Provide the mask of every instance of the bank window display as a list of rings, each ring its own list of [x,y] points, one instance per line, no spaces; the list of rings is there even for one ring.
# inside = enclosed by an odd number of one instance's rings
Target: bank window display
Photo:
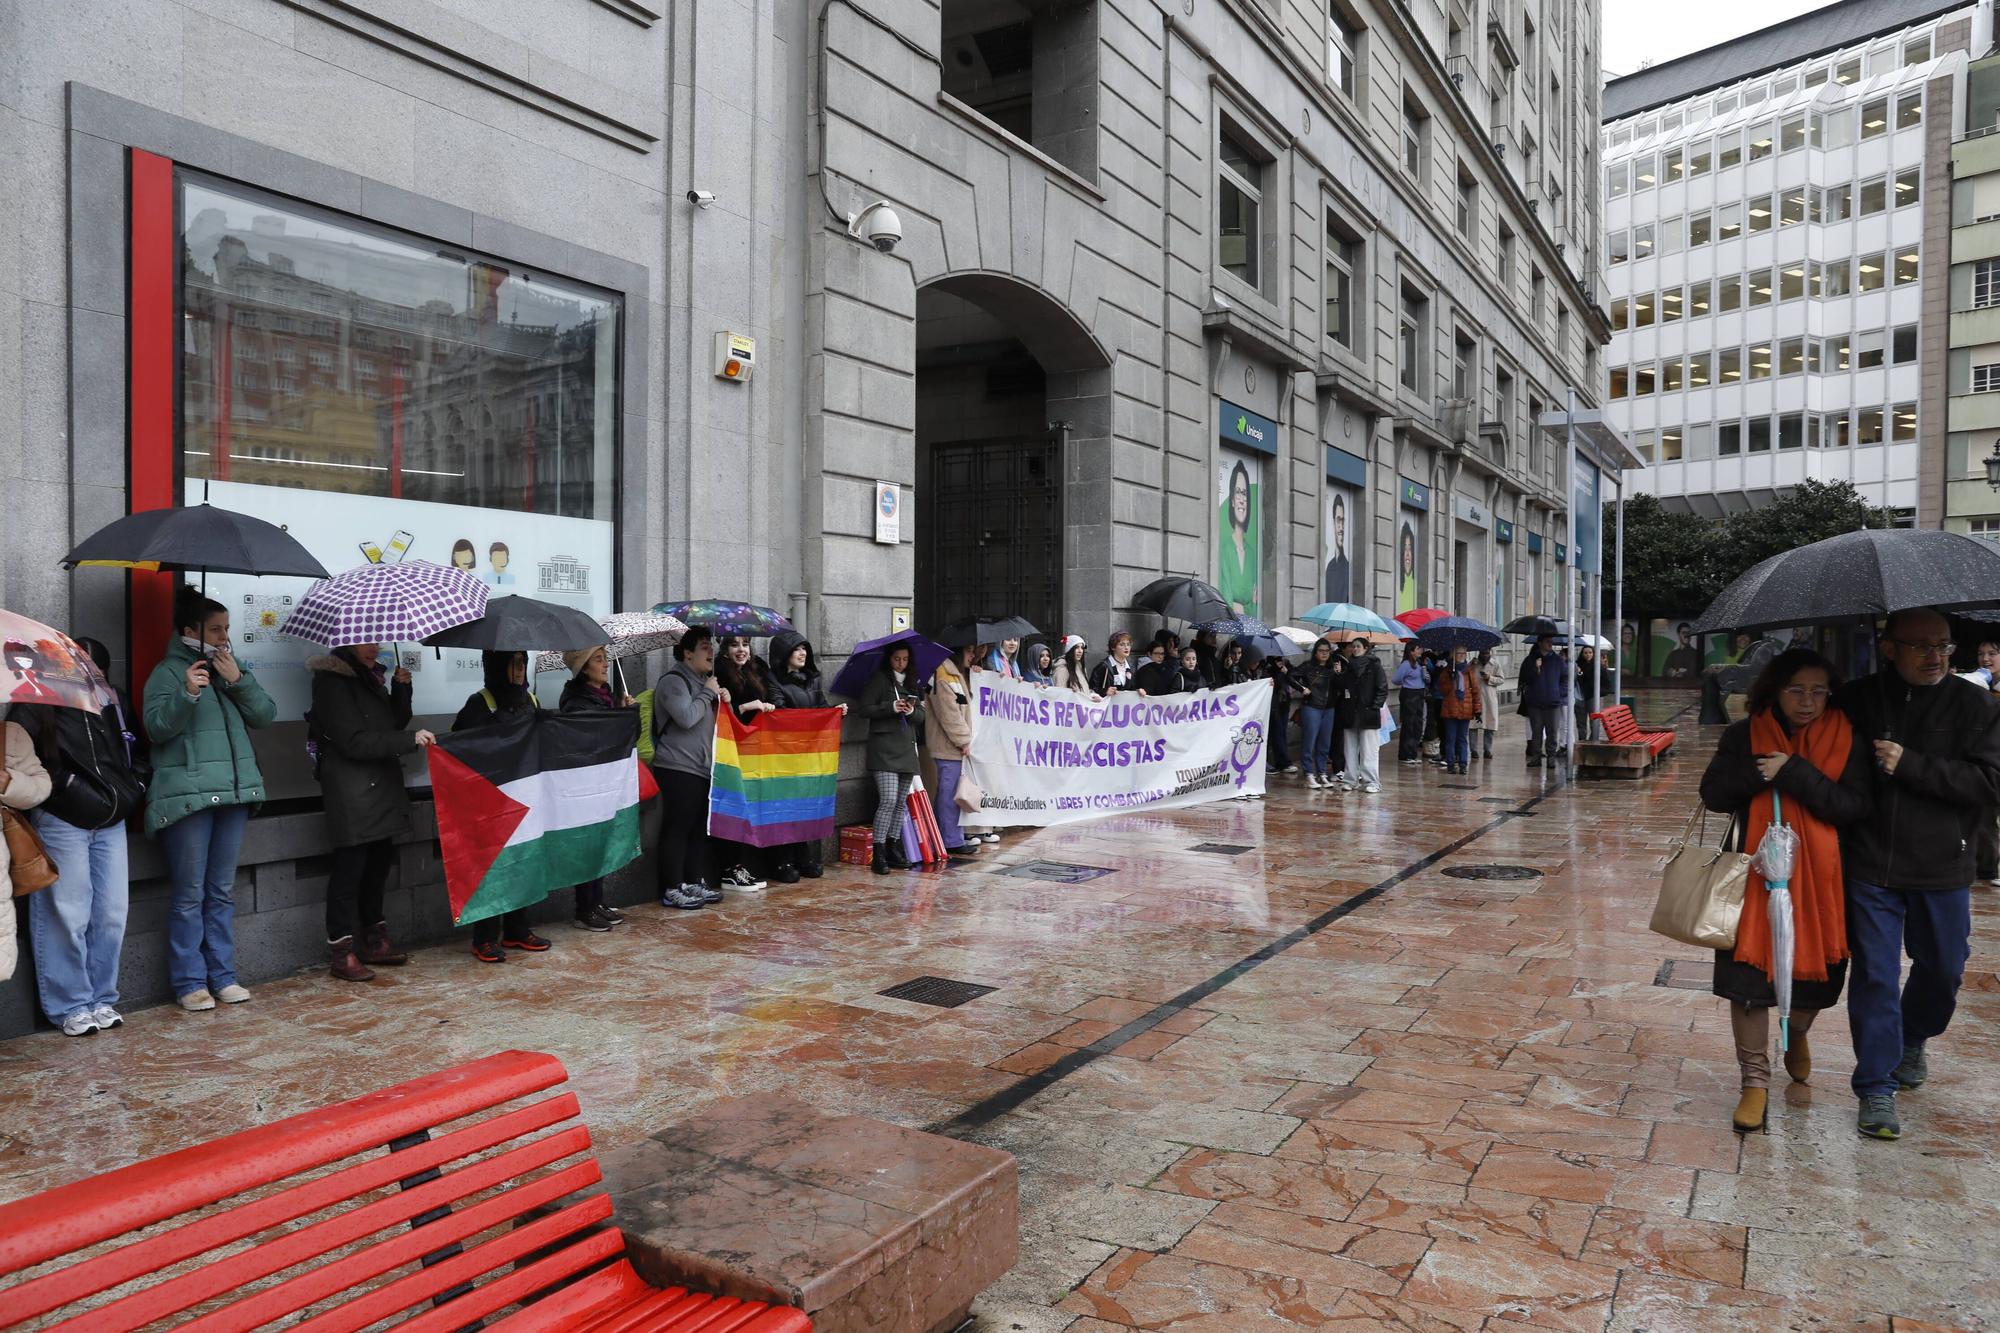
[[[613,551],[618,445],[620,300],[611,294],[442,248],[434,242],[190,173],[181,176],[181,459],[184,497],[280,522],[331,571],[413,559],[461,566],[501,593],[522,593],[602,615],[613,610]],[[320,650],[277,632],[307,581],[210,575],[207,592],[231,609],[239,660],[256,671],[284,721],[302,719],[311,691],[304,658]],[[403,644],[419,715],[454,711],[482,680],[477,653],[434,655]]]
[[[1323,599],[1329,602],[1351,602],[1356,600],[1354,588],[1352,547],[1353,517],[1356,513],[1357,493],[1350,488],[1330,484],[1326,491],[1323,531],[1324,558]]]
[[[1260,520],[1262,459],[1253,455],[1224,453],[1217,468],[1217,587],[1235,615],[1260,616],[1261,528]]]

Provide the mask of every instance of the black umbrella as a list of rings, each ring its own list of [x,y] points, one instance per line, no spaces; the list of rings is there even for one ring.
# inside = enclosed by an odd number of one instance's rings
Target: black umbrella
[[[977,616],[953,622],[940,629],[931,639],[951,649],[985,643],[996,643],[1009,638],[1021,638],[1038,633],[1036,627],[1023,618],[1015,616]]]
[[[1694,623],[1695,632],[1835,624],[1921,607],[1958,611],[2000,607],[2000,546],[1974,537],[1936,530],[1870,529],[1846,533],[1767,558],[1732,582]]]
[[[422,640],[426,645],[488,651],[567,651],[594,647],[607,642],[607,630],[597,620],[580,610],[523,596],[512,595],[489,599],[483,617],[442,631]]]
[[[1168,618],[1194,622],[1230,619],[1236,614],[1217,588],[1201,580],[1187,576],[1167,576],[1149,583],[1133,597],[1133,609],[1152,612]]]
[[[1522,635],[1533,638],[1545,636],[1568,637],[1571,629],[1566,621],[1538,615],[1519,616],[1501,628],[1501,633],[1509,635]]]
[[[283,528],[263,520],[206,504],[143,511],[118,519],[87,538],[59,562],[66,568],[85,566],[329,578],[329,571]]]

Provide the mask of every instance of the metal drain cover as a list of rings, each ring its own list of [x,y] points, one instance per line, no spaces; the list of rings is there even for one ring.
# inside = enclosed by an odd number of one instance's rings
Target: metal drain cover
[[[1439,784],[1439,789],[1446,790],[1479,790],[1476,784]]]
[[[1213,842],[1205,842],[1192,846],[1190,851],[1227,856],[1236,856],[1255,850],[1254,845]]]
[[[1654,979],[1653,985],[1668,988],[1702,991],[1710,989],[1714,979],[1714,964],[1712,960],[1671,959],[1663,961]]]
[[[1026,862],[994,873],[1006,877],[1029,878],[1058,883],[1083,883],[1115,872],[1110,868],[1042,860]]]
[[[958,1007],[972,1000],[993,992],[995,987],[931,976],[923,976],[879,992],[881,996],[944,1008]]]
[[[1512,804],[1516,803],[1517,798],[1504,796],[1490,796],[1486,797],[1478,798],[1481,803]]]
[[[1541,878],[1544,873],[1531,867],[1517,865],[1488,864],[1449,867],[1441,872],[1444,876],[1461,879],[1488,881],[1521,881]]]

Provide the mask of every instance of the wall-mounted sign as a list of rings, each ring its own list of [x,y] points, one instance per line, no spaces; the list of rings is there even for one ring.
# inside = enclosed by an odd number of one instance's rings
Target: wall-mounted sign
[[[1428,511],[1430,504],[1430,491],[1428,487],[1407,478],[1399,478],[1400,503],[1405,507]]]
[[[897,544],[900,539],[900,485],[892,482],[877,481],[875,485],[874,506],[874,542],[881,544]]]
[[[911,608],[907,606],[891,606],[889,616],[889,633],[894,634],[906,632],[911,628]]]
[[[1494,528],[1497,541],[1501,543],[1512,543],[1514,539],[1514,524],[1506,519],[1496,519]]]
[[[1279,429],[1275,421],[1226,400],[1218,400],[1220,439],[1224,442],[1268,454],[1276,455]]]
[[[1365,487],[1367,480],[1367,466],[1364,459],[1347,451],[1328,445],[1326,449],[1325,472],[1327,479],[1353,487]]]
[[[1530,531],[1527,540],[1527,544],[1531,553],[1539,554],[1543,548],[1543,538],[1541,534]]]
[[[1453,498],[1453,512],[1456,518],[1482,529],[1490,528],[1491,515],[1484,507],[1468,497],[1456,494]]]
[[[1568,563],[1568,550],[1565,544],[1558,542],[1555,546],[1556,559],[1559,564],[1564,564]]]

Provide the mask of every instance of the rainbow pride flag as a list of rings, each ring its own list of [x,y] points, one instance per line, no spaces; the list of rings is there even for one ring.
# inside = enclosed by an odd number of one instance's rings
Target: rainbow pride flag
[[[835,824],[835,803],[842,715],[838,709],[783,709],[759,714],[755,724],[741,722],[727,706],[718,711],[714,748],[708,826],[711,835],[762,848],[820,839],[832,834]]]

